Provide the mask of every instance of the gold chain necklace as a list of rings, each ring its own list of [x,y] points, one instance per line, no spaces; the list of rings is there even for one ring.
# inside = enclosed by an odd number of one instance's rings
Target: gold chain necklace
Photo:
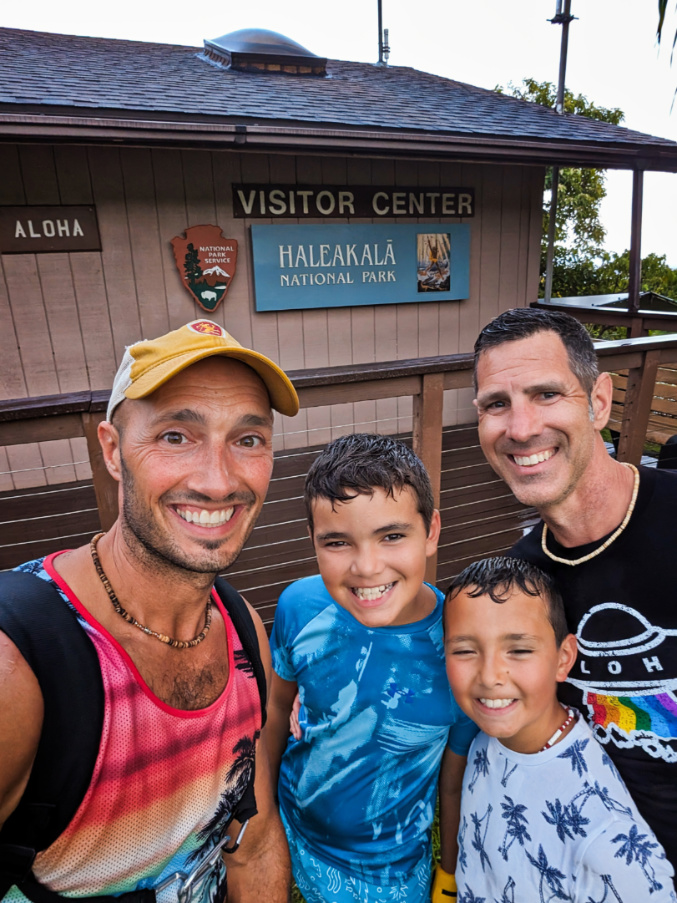
[[[615,532],[600,546],[596,549],[588,554],[577,559],[571,560],[557,556],[548,549],[546,541],[547,531],[547,526],[544,522],[541,539],[541,547],[545,555],[552,560],[559,563],[570,566],[575,566],[595,558],[611,545],[625,529],[633,513],[637,498],[639,489],[640,478],[638,469],[633,465],[626,462],[621,463],[633,471],[634,475],[634,483],[632,495],[626,514],[622,522]]]
[[[157,632],[143,625],[122,607],[102,567],[96,548],[98,542],[105,533],[101,532],[93,537],[90,542],[90,550],[93,562],[98,575],[110,599],[115,611],[126,621],[150,636],[154,637],[164,644],[177,649],[183,649],[195,647],[203,641],[210,629],[212,618],[212,607],[211,596],[207,601],[205,611],[205,622],[203,630],[195,637],[188,641],[178,640]]]

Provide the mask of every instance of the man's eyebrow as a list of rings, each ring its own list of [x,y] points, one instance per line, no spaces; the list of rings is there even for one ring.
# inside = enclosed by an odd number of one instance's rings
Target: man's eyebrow
[[[207,422],[204,416],[200,413],[190,408],[166,411],[157,413],[153,420],[154,424],[169,422],[174,422],[197,423],[203,425]],[[243,415],[236,423],[236,428],[257,427],[271,427],[273,420],[272,414],[268,417],[252,413]]]
[[[564,392],[566,387],[559,379],[525,386],[521,391],[521,395],[533,395],[545,392]],[[497,401],[507,400],[509,397],[509,393],[507,389],[497,389],[486,393],[478,391],[477,396],[477,401],[479,405],[487,405]]]
[[[244,415],[238,420],[237,425],[239,427],[272,427],[273,419],[272,411],[270,415],[266,417],[256,414],[248,414]]]
[[[477,403],[481,406],[485,406],[494,402],[508,399],[508,394],[506,390],[500,389],[484,393],[480,391],[477,394]]]
[[[205,417],[193,409],[187,408],[160,412],[153,418],[153,424],[157,424],[167,422],[181,422],[205,424]]]
[[[538,394],[538,393],[551,391],[562,392],[565,390],[565,385],[559,380],[552,380],[545,382],[536,384],[526,387],[524,391],[529,394]]]

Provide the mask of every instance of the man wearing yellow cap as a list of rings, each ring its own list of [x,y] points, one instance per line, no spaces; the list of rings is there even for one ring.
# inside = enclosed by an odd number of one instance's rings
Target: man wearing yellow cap
[[[214,578],[237,558],[261,510],[272,471],[272,408],[291,416],[298,411],[298,398],[287,376],[265,356],[243,347],[216,323],[200,319],[157,339],[128,347],[115,380],[106,419],[98,429],[106,467],[119,485],[119,516],[108,533],[96,535],[88,545],[23,565],[0,583],[0,825],[0,896],[13,903],[55,903],[71,897],[103,903],[217,903],[221,900],[286,902],[290,880],[288,854],[270,783],[265,738],[265,676],[271,663],[262,621],[229,585]]]

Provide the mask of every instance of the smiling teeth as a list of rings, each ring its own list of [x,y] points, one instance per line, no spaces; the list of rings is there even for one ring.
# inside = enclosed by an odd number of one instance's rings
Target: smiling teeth
[[[356,587],[352,588],[352,592],[356,595],[358,599],[365,601],[373,601],[383,596],[394,584],[394,583],[387,584],[375,587]]]
[[[525,457],[513,455],[515,462],[520,466],[532,466],[545,461],[552,457],[554,450],[550,450],[544,452]]]
[[[480,698],[480,702],[485,706],[492,709],[497,709],[504,708],[510,705],[514,700],[512,699],[500,699],[484,698]]]
[[[179,516],[189,523],[193,523],[200,526],[213,527],[221,526],[229,521],[233,515],[234,511],[233,506],[232,508],[215,511],[210,511],[203,509],[199,511],[186,509],[176,509]]]

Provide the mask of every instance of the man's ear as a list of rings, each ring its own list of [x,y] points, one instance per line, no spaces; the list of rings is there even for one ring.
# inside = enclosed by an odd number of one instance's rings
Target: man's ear
[[[441,527],[441,519],[439,510],[435,509],[432,515],[430,527],[426,541],[426,557],[431,557],[437,550]]]
[[[577,642],[576,637],[572,634],[568,634],[562,642],[558,651],[558,665],[556,675],[556,680],[561,683],[566,679],[577,658]]]
[[[607,371],[599,374],[592,391],[591,396],[591,417],[596,429],[601,431],[606,425],[609,420],[613,398],[613,383],[610,375]]]
[[[103,421],[98,426],[97,433],[102,452],[105,465],[112,478],[119,482],[121,481],[120,442],[120,434],[114,425],[108,421]]]

